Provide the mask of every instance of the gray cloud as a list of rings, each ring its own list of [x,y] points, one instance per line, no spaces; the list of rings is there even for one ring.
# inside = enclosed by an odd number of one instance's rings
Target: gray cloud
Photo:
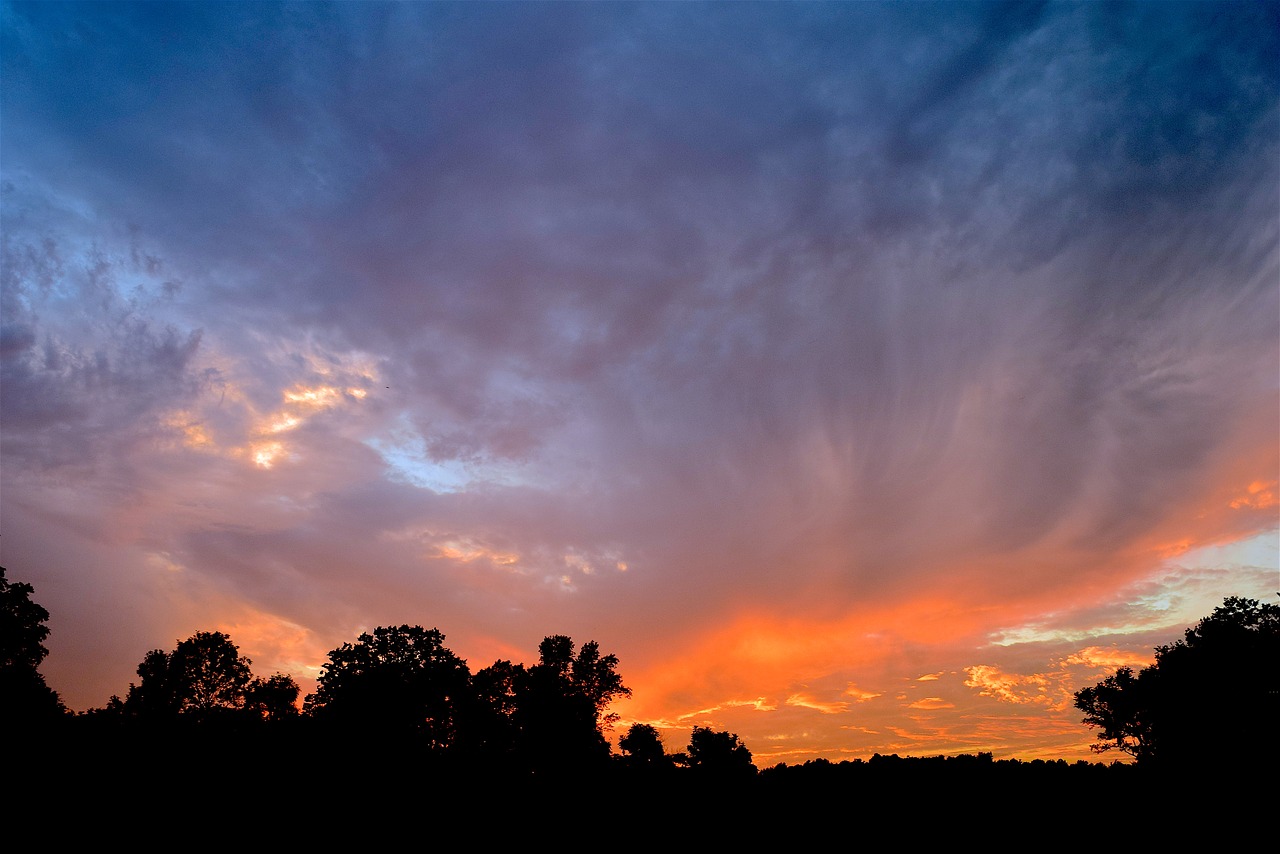
[[[833,612],[942,587],[974,601],[1010,597],[1038,603],[1148,573],[1163,538],[1242,536],[1267,527],[1265,513],[1195,514],[1271,470],[1277,359],[1277,46],[1272,9],[1241,4],[1150,8],[1086,4],[492,4],[90,5],[9,3],[4,13],[5,257],[1,343],[5,476],[73,462],[95,473],[86,494],[132,494],[140,508],[122,528],[120,506],[78,506],[85,535],[172,562],[174,577],[330,638],[361,622],[432,621],[467,639],[613,630],[640,657],[655,624],[673,640],[748,606]],[[33,474],[18,504],[24,517],[56,509],[62,494]],[[63,557],[41,573],[71,575]]]

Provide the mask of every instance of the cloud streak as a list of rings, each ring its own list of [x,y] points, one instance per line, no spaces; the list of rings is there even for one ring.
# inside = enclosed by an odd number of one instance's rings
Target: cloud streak
[[[200,629],[234,628],[260,667],[308,676],[329,649],[378,624],[434,624],[472,665],[531,658],[542,635],[561,632],[620,653],[632,719],[710,722],[806,756],[891,747],[856,733],[896,733],[898,749],[999,749],[997,730],[953,730],[973,703],[1053,693],[1052,709],[1006,750],[1076,750],[1090,739],[1061,702],[1092,661],[1129,660],[1161,629],[1176,632],[1212,594],[1272,595],[1276,554],[1217,575],[1169,563],[1206,547],[1275,541],[1278,389],[1277,38],[1267,6],[1191,4],[1173,10],[1068,4],[495,4],[113,5],[7,3],[4,7],[2,384],[4,564],[54,612],[50,682],[81,709],[124,689],[144,651]]]

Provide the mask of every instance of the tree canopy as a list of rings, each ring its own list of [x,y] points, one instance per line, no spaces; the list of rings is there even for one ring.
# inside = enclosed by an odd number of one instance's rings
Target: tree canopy
[[[411,734],[431,749],[444,749],[453,745],[457,739],[460,712],[464,707],[472,678],[466,662],[444,646],[444,636],[439,630],[401,624],[397,627],[378,627],[371,633],[362,633],[355,643],[346,643],[328,654],[329,662],[321,668],[316,691],[305,699],[305,710],[316,718],[388,733]]]
[[[630,767],[652,770],[664,770],[674,766],[672,757],[667,754],[661,735],[657,728],[649,724],[635,723],[630,726],[627,731],[618,741],[618,747],[622,752],[625,763]]]
[[[84,722],[75,732],[105,738],[128,749],[147,749],[154,759],[202,745],[221,751],[257,732],[277,748],[309,746],[318,734],[335,746],[354,748],[347,758],[367,755],[371,740],[389,749],[377,754],[407,768],[402,747],[424,746],[441,759],[461,759],[476,767],[520,772],[545,779],[547,774],[606,771],[613,755],[605,733],[618,718],[608,710],[615,699],[632,695],[618,671],[617,655],[603,653],[595,639],[578,646],[566,635],[547,635],[539,645],[537,663],[529,667],[502,659],[472,675],[466,662],[446,647],[440,630],[407,625],[377,628],[331,651],[301,711],[298,707],[299,686],[290,675],[254,676],[251,662],[225,632],[199,630],[169,650],[155,648],[143,655],[123,700],[114,695],[104,707],[71,716],[35,670],[46,654],[48,612],[31,600],[31,585],[10,583],[0,567],[0,674],[5,720],[28,723],[15,715],[22,708]],[[707,769],[751,768],[749,752],[734,735],[695,728],[688,764],[684,754],[667,755],[656,727],[635,723],[619,741],[626,760],[617,767],[671,770],[680,764]],[[161,739],[133,740],[133,734],[160,733]],[[275,726],[284,721],[299,722],[285,730]]]
[[[563,634],[544,637],[539,646],[539,663],[516,674],[511,719],[519,754],[530,767],[546,770],[565,770],[598,765],[609,758],[610,747],[604,733],[616,719],[606,708],[615,698],[632,694],[617,672],[618,658],[611,654],[601,655],[597,641],[587,641],[576,652],[573,640]]]
[[[1135,673],[1128,667],[1075,694],[1075,706],[1085,714],[1083,722],[1099,730],[1095,751],[1119,750],[1145,765],[1218,765],[1280,757],[1274,738],[1275,723],[1280,717],[1280,606],[1240,597],[1228,597],[1212,614],[1184,632],[1183,639],[1155,648],[1155,663]]]
[[[278,673],[264,680],[253,676],[250,659],[240,654],[238,647],[226,633],[201,631],[178,643],[172,652],[156,649],[148,652],[138,666],[139,683],[130,685],[125,699],[112,698],[106,709],[91,711],[156,722],[171,721],[229,722],[234,717],[245,720],[276,721],[296,715],[299,689],[292,676]]]
[[[686,762],[689,767],[705,773],[721,776],[753,776],[757,771],[749,750],[736,734],[725,731],[715,731],[708,727],[693,727],[686,755]]]
[[[277,673],[266,679],[254,678],[245,689],[244,708],[252,716],[265,721],[278,721],[297,717],[299,713],[297,702],[301,689],[290,675]]]
[[[38,669],[48,654],[48,649],[43,645],[50,631],[45,624],[51,615],[31,598],[35,590],[30,584],[8,581],[5,568],[0,567],[0,698],[0,723],[30,725],[59,718],[68,712],[57,693],[48,687]]]
[[[17,668],[37,669],[48,654],[48,649],[43,645],[51,630],[45,625],[50,616],[47,610],[32,600],[34,589],[30,584],[7,581],[5,568],[0,567],[0,669]]]

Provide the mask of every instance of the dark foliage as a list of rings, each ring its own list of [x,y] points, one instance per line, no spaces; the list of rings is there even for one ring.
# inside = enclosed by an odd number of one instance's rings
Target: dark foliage
[[[297,703],[301,690],[291,676],[278,673],[266,679],[254,678],[245,689],[244,700],[244,709],[251,715],[264,721],[273,722],[294,718],[299,714]]]
[[[317,691],[306,698],[307,714],[351,732],[366,732],[370,738],[401,740],[406,746],[436,752],[448,750],[457,743],[460,712],[466,702],[471,677],[467,664],[443,645],[444,635],[436,629],[404,625],[397,627],[380,627],[329,653],[329,663],[324,666],[317,681]]]
[[[228,635],[220,632],[198,632],[177,644],[172,652],[156,649],[147,653],[137,669],[140,682],[130,685],[124,701],[114,696],[105,709],[93,710],[96,715],[144,721],[159,726],[200,723],[209,726],[238,727],[249,721],[277,720],[297,713],[298,686],[290,675],[276,674],[265,680],[252,677],[250,659],[240,654],[238,648]]]
[[[1280,760],[1274,729],[1280,713],[1280,606],[1231,596],[1209,616],[1185,632],[1184,639],[1155,648],[1156,663],[1135,674],[1131,668],[1122,668],[1096,685],[1075,693],[1075,706],[1085,713],[1084,723],[1099,729],[1096,751],[1120,750],[1144,765],[1186,768],[1222,767]]]
[[[834,820],[850,828],[942,842],[980,823],[1005,833],[1040,830],[1081,805],[1120,804],[1132,815],[1159,815],[1174,780],[1190,806],[1179,817],[1204,824],[1265,814],[1267,789],[1250,783],[1246,763],[1268,774],[1275,770],[1267,725],[1275,722],[1277,608],[1232,598],[1177,642],[1157,649],[1157,664],[1137,674],[1124,670],[1076,696],[1111,746],[1138,758],[1136,763],[993,760],[991,753],[916,758],[893,755],[835,763],[824,760],[759,769],[737,734],[694,726],[685,753],[668,754],[657,727],[631,724],[612,755],[607,739],[610,701],[630,694],[617,672],[618,659],[589,641],[579,651],[565,635],[547,636],[532,667],[501,660],[472,675],[436,630],[413,626],[379,628],[334,651],[303,711],[297,709],[298,687],[288,675],[254,678],[229,636],[201,631],[168,652],[152,649],[138,667],[140,682],[99,710],[60,716],[57,732],[27,727],[30,738],[11,740],[5,799],[17,812],[67,804],[105,824],[122,815],[144,816],[141,827],[156,840],[190,833],[193,817],[215,801],[222,810],[237,802],[307,819],[270,830],[279,843],[357,844],[453,826],[472,841],[568,844],[615,837],[641,847],[676,844],[749,846],[827,841]],[[42,658],[46,614],[30,601],[30,587],[5,584],[5,673],[31,675]],[[1206,759],[1233,749],[1242,760],[1228,774],[1196,775]],[[1112,843],[1143,841],[1141,823],[1120,823],[1107,830]]]
[[[660,734],[657,728],[649,724],[637,723],[631,726],[618,742],[622,764],[633,770],[651,772],[663,772],[675,767],[674,757],[667,754]]]
[[[694,727],[686,754],[685,763],[688,767],[701,774],[725,778],[751,776],[757,772],[750,752],[737,735],[726,731],[715,731],[707,727]]]
[[[42,726],[66,716],[68,712],[57,693],[49,688],[38,669],[48,653],[44,643],[50,633],[46,624],[50,613],[32,599],[34,589],[30,584],[7,581],[5,568],[0,567],[0,725],[5,728]]]
[[[539,663],[517,675],[511,720],[517,734],[517,751],[531,770],[557,774],[579,774],[602,768],[609,759],[611,750],[604,733],[615,719],[605,711],[614,698],[631,694],[616,670],[618,659],[613,655],[601,655],[596,641],[589,641],[575,654],[573,641],[566,636],[552,635],[541,641]]]

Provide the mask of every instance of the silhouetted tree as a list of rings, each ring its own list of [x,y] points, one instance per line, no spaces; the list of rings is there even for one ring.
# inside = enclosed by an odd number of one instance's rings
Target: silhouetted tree
[[[500,660],[478,671],[472,678],[471,706],[465,716],[462,734],[467,751],[485,761],[504,764],[514,760],[519,741],[516,716],[519,693],[527,678],[527,672],[523,666],[506,660]]]
[[[1275,724],[1280,717],[1280,607],[1245,598],[1229,597],[1211,615],[1184,632],[1184,639],[1155,648],[1156,663],[1135,674],[1125,667],[1095,686],[1075,693],[1075,706],[1085,713],[1084,723],[1099,729],[1097,751],[1119,749],[1145,765],[1219,765],[1234,762],[1274,761],[1280,757],[1274,736]]]
[[[241,655],[229,636],[220,632],[199,632],[177,645],[169,661],[181,692],[181,712],[205,714],[215,710],[239,709],[243,707],[246,691],[252,679],[251,660]]]
[[[316,719],[362,729],[367,733],[400,736],[411,735],[430,750],[443,750],[454,746],[458,734],[459,718],[469,707],[470,673],[466,663],[443,645],[444,636],[437,630],[405,625],[397,627],[378,627],[371,633],[361,634],[355,644],[347,643],[329,653],[329,663],[322,668],[315,693],[306,697],[305,710]]]
[[[43,624],[49,619],[49,612],[31,599],[34,589],[30,584],[7,581],[7,570],[0,566],[0,669],[23,668],[36,670],[49,652],[43,644],[49,634],[49,628]]]
[[[618,660],[615,655],[601,655],[596,641],[589,641],[575,654],[573,640],[561,634],[545,637],[539,647],[539,663],[525,670],[515,681],[515,705],[512,718],[516,728],[519,754],[533,767],[548,770],[582,769],[602,765],[610,756],[610,747],[603,732],[614,720],[605,710],[615,697],[631,695],[616,671]]]
[[[757,772],[750,752],[737,735],[726,731],[714,731],[708,727],[694,727],[686,753],[686,764],[697,771],[722,776],[751,776]]]
[[[597,725],[595,706],[586,696],[573,690],[567,679],[554,668],[539,664],[527,669],[517,686],[516,705],[513,716],[517,737],[517,750],[523,763],[536,770],[551,771],[576,770],[603,763],[609,756],[609,745]]]
[[[0,722],[6,725],[29,726],[36,723],[57,720],[69,713],[56,692],[49,688],[38,669],[49,651],[43,644],[50,631],[44,624],[49,618],[49,612],[31,599],[34,589],[30,584],[7,581],[5,568],[0,567]]]
[[[1152,724],[1153,708],[1158,702],[1153,694],[1154,669],[1148,668],[1135,675],[1130,667],[1121,667],[1112,675],[1107,677],[1095,686],[1083,689],[1074,695],[1076,707],[1085,713],[1084,723],[1100,729],[1098,742],[1091,748],[1096,752],[1117,749],[1141,762],[1148,762],[1157,755],[1155,749],[1155,737]]]
[[[570,637],[562,635],[552,635],[544,638],[539,645],[539,666],[554,672],[563,677],[567,678],[573,664],[574,654],[574,644]]]
[[[557,677],[565,693],[584,697],[591,705],[598,728],[608,729],[616,719],[616,715],[607,714],[605,710],[615,698],[631,696],[631,690],[625,686],[616,670],[619,660],[615,654],[600,655],[599,644],[594,640],[585,642],[575,656],[573,641],[568,636],[554,635],[545,637],[539,647],[540,659],[537,667],[542,672]]]
[[[146,654],[135,671],[141,680],[136,684],[130,683],[123,705],[119,709],[127,714],[151,718],[161,718],[176,717],[181,708],[181,691],[175,670],[171,666],[169,653],[159,649],[153,649]]]
[[[614,654],[601,655],[598,643],[593,640],[585,643],[573,659],[570,670],[572,686],[590,700],[594,709],[598,727],[607,730],[616,722],[618,715],[607,712],[607,708],[617,697],[631,697],[632,691],[624,685],[616,669],[620,660]]]
[[[297,717],[299,713],[297,705],[300,689],[292,676],[278,673],[264,680],[259,678],[253,679],[245,690],[244,708],[252,717],[269,722],[276,722]]]
[[[630,768],[652,770],[670,768],[673,764],[672,757],[666,754],[664,745],[660,734],[656,727],[642,723],[636,723],[631,726],[619,740],[618,745],[623,754],[624,764]]]
[[[250,659],[241,655],[229,636],[221,632],[199,632],[178,643],[171,654],[159,649],[149,651],[137,668],[140,684],[130,686],[124,705],[126,711],[141,716],[160,718],[179,715],[202,718],[244,708],[246,691],[252,679]]]

